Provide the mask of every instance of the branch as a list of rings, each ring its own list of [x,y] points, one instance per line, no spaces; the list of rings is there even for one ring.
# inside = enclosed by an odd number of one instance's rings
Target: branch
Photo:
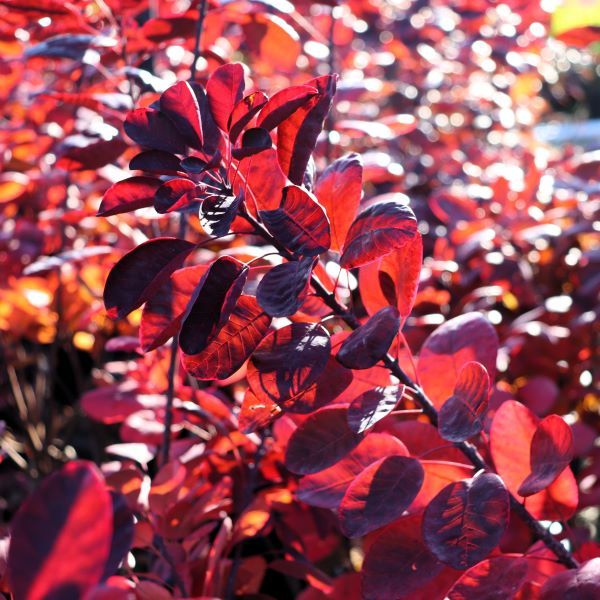
[[[191,73],[190,78],[192,81],[196,78],[197,64],[198,59],[200,56],[200,45],[203,26],[207,8],[207,0],[199,0],[199,12],[195,35],[194,54],[193,62],[191,68]]]
[[[511,508],[515,511],[530,528],[536,539],[540,540],[556,555],[560,562],[570,568],[577,568],[579,564],[570,552],[543,527],[516,498],[513,494],[509,492]],[[412,388],[415,392],[415,400],[430,420],[433,425],[437,427],[438,419],[438,412],[435,407],[420,386],[416,384],[400,366],[397,361],[388,354],[383,359],[384,364],[395,377],[402,383]],[[316,293],[336,315],[342,318],[353,329],[357,329],[361,325],[353,313],[336,300],[334,292],[329,292],[314,274],[311,277],[311,283]],[[241,214],[255,229],[256,233],[262,237],[270,244],[276,247],[285,258],[290,259],[294,257],[255,219],[247,213]],[[475,446],[467,441],[454,444],[470,461],[478,469],[492,471]]]

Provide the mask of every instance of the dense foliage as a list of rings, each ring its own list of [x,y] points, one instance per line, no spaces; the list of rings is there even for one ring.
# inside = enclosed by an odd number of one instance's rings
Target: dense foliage
[[[580,140],[562,147],[543,144],[533,130],[560,107],[581,115],[595,88],[594,28],[553,25],[564,41],[549,38],[551,6],[515,0],[288,2],[284,0],[116,1],[0,0],[0,97],[2,104],[0,199],[1,477],[3,519],[0,570],[1,591],[21,599],[187,598],[429,600],[597,598],[600,594],[598,398],[593,386],[598,332],[600,157]]]

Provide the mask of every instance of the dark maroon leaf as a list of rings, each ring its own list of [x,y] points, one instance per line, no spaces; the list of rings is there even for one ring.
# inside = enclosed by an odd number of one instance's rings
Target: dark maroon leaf
[[[339,505],[348,487],[362,471],[375,462],[389,456],[408,456],[408,451],[402,442],[389,434],[371,433],[361,441],[359,445],[333,466],[316,473],[303,477],[300,481],[296,495],[301,501],[314,506],[333,509]]]
[[[151,298],[154,292],[169,278],[170,274],[181,266],[186,258],[195,247],[192,243],[176,238],[156,238],[140,245],[122,257],[111,270],[106,281],[104,292],[104,302],[109,318],[123,318]]]
[[[198,174],[202,173],[207,170],[208,170],[209,164],[208,162],[202,159],[195,156],[191,156],[183,159],[180,164],[181,167],[185,172],[193,174]]]
[[[53,36],[37,44],[32,45],[25,50],[24,56],[27,58],[39,57],[54,58],[66,58],[74,60],[82,60],[87,50],[91,47],[109,47],[114,45],[114,40],[105,36],[96,36],[89,34],[81,33],[77,34],[73,33],[66,33]]]
[[[172,121],[165,115],[159,111],[147,108],[140,108],[132,111],[127,115],[124,124],[125,131],[130,138],[140,145],[149,149],[161,150],[173,154],[185,154],[187,146],[185,140],[178,131]]]
[[[206,90],[209,106],[215,122],[222,131],[227,132],[230,117],[235,107],[242,98],[245,85],[244,82],[244,71],[243,66],[239,63],[231,63],[220,67],[215,70],[210,77],[207,83]]]
[[[259,127],[255,127],[245,131],[242,137],[241,147],[237,148],[232,151],[232,156],[239,160],[259,153],[272,147],[272,141],[269,132],[265,129]]]
[[[525,497],[538,493],[554,482],[558,477],[569,465],[573,458],[573,437],[571,428],[559,415],[549,415],[539,423],[531,441],[530,460],[531,472],[519,487],[518,494]]]
[[[222,139],[222,135],[213,116],[207,95],[207,93],[201,85],[194,82],[189,83],[196,97],[200,112],[203,131],[203,152],[208,156],[213,156],[218,150]]]
[[[157,189],[154,200],[154,207],[157,212],[163,214],[177,210],[181,210],[198,203],[198,198],[201,188],[189,179],[181,178],[175,178],[164,183]]]
[[[84,461],[72,461],[45,479],[29,498],[21,506],[11,523],[11,538],[8,557],[8,576],[14,597],[32,600],[55,599],[76,600],[82,597],[101,580],[109,557],[112,533],[112,501],[99,470],[92,463]]]
[[[306,390],[317,381],[326,366],[331,350],[331,341],[327,332],[320,324],[293,323],[280,329],[270,332],[255,350],[248,365],[247,377],[249,385],[258,398],[266,397],[277,403],[282,403]]]
[[[125,497],[120,493],[113,491],[110,492],[112,506],[112,536],[109,554],[102,579],[105,579],[115,574],[119,566],[129,551],[133,542],[134,528],[134,517],[133,513],[127,504]]]
[[[156,293],[144,306],[141,319],[139,333],[140,344],[144,352],[148,352],[163,344],[178,332],[188,304],[198,284],[209,268],[205,265],[197,265],[179,269],[173,272],[168,280],[166,280]]]
[[[219,195],[211,195],[205,198],[202,202],[199,215],[201,224],[207,234],[219,237],[227,234],[237,214],[243,199],[242,192],[235,196],[227,194]]]
[[[114,184],[107,190],[99,207],[97,215],[106,217],[135,210],[141,208],[152,206],[155,192],[161,184],[160,180],[152,178],[139,176],[129,178]]]
[[[286,467],[291,471],[298,474],[309,474],[318,472],[331,466],[337,462],[361,442],[362,436],[354,433],[348,427],[347,422],[346,407],[325,407],[311,414],[293,433],[288,442],[285,458]]]
[[[332,162],[323,172],[317,181],[314,192],[320,204],[324,207],[330,223],[331,233],[331,249],[335,251],[341,251],[348,231],[357,214],[362,193],[362,161],[359,155],[355,153],[351,153]]]
[[[337,354],[337,360],[347,368],[356,369],[366,369],[372,367],[384,357],[398,332],[400,324],[400,319],[398,311],[395,307],[389,306],[381,309],[364,324],[351,333],[342,344]]]
[[[600,595],[600,557],[596,557],[588,561],[576,569],[571,569],[554,575],[545,582],[541,590],[540,600],[596,600]]]
[[[161,96],[160,101],[160,111],[170,119],[174,124],[178,131],[189,146],[196,149],[202,149],[203,145],[203,131],[199,105],[197,98],[191,86],[187,82],[181,81],[166,90]]]
[[[430,503],[425,511],[423,521],[423,533],[426,544],[438,559],[456,569],[466,569],[484,559],[498,544],[508,524],[509,514],[509,495],[500,477],[492,473],[481,473],[471,479],[452,483],[444,488]]]
[[[279,205],[287,180],[278,163],[275,149],[270,149],[249,157],[241,159],[238,165],[238,177],[236,178],[238,189],[244,190],[247,204],[255,211],[276,209]]]
[[[482,431],[487,410],[488,398],[490,383],[488,373],[484,366],[477,362],[467,362],[460,371],[456,383],[453,395],[442,405],[438,417],[438,426],[440,435],[445,439],[454,442],[460,442],[466,440]]]
[[[300,185],[303,181],[305,171],[331,105],[336,89],[337,75],[326,75],[306,82],[306,86],[313,86],[318,90],[318,94],[299,107],[287,118],[278,124],[277,153],[282,170],[294,184]]]
[[[185,368],[193,377],[203,380],[224,379],[230,376],[239,369],[265,336],[272,320],[259,306],[254,297],[241,295],[228,320],[215,337],[211,339],[203,351],[194,355],[183,354],[183,363]]]
[[[208,346],[210,339],[217,335],[219,330],[229,318],[242,291],[249,269],[242,263],[232,257],[224,256],[214,261],[196,288],[189,303],[182,325],[179,340],[180,347],[186,355],[198,355]]]
[[[383,387],[377,387],[371,390],[366,391],[353,400],[348,409],[348,421],[350,429],[358,433],[362,433],[374,425],[394,410],[403,395],[404,389],[403,385],[398,386],[394,385]]]
[[[329,223],[323,210],[312,194],[303,188],[294,185],[284,188],[282,201],[279,208],[272,210],[262,210],[258,212],[260,217],[271,234],[288,249],[295,254],[306,256],[315,256],[324,252],[329,248],[330,242]]]
[[[234,108],[229,120],[229,135],[231,143],[234,144],[242,131],[251,121],[261,108],[263,108],[267,102],[267,97],[263,92],[257,91],[243,98]]]
[[[291,261],[276,266],[269,270],[260,282],[257,291],[257,300],[264,310],[273,317],[283,317],[290,316],[296,313],[302,304],[309,288],[312,271],[316,258],[306,257],[296,261]]]
[[[375,539],[368,550],[363,565],[363,599],[368,600],[398,600],[402,598],[410,599],[416,597],[427,583],[439,574],[444,567],[429,551],[423,542],[421,534],[421,514],[405,516],[387,527]]]
[[[401,247],[417,235],[417,224],[415,216],[410,207],[395,201],[386,201],[373,204],[360,213],[351,225],[346,237],[340,262],[341,266],[348,269],[364,265],[390,253],[394,250]]]
[[[448,600],[501,600],[514,598],[517,593],[527,578],[528,568],[528,559],[520,557],[499,556],[483,561],[470,568],[455,582],[447,595]]]
[[[369,466],[357,476],[347,489],[338,509],[338,514],[342,531],[348,537],[357,537],[362,536],[391,522],[400,517],[416,497],[423,483],[424,473],[422,466],[417,459],[404,456],[390,456],[381,459]]]
[[[129,170],[138,170],[165,175],[174,175],[181,171],[180,162],[178,157],[171,153],[160,150],[147,150],[138,154],[129,162]]]
[[[318,94],[317,88],[309,85],[298,85],[289,87],[282,90],[273,95],[265,106],[261,111],[257,119],[257,126],[263,127],[268,130],[272,130],[289,117],[297,110]]]

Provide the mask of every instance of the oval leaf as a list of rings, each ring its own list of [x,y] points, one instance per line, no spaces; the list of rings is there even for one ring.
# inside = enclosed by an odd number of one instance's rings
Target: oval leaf
[[[559,415],[549,415],[540,422],[531,441],[530,458],[531,472],[519,487],[518,494],[525,497],[530,496],[541,491],[554,482],[557,478],[569,465],[573,458],[573,435],[570,427]]]
[[[266,397],[277,403],[281,403],[309,388],[312,384],[316,382],[326,366],[331,350],[331,342],[327,332],[320,324],[293,323],[267,335],[253,353],[248,365],[247,377],[249,385],[258,398]]]
[[[161,150],[173,154],[184,154],[187,148],[187,144],[183,137],[179,134],[172,121],[160,111],[147,108],[139,108],[128,113],[124,123],[124,130],[131,139],[140,145],[149,149]]]
[[[291,261],[276,266],[269,270],[259,283],[257,290],[257,300],[264,310],[273,317],[286,317],[295,314],[302,304],[307,294],[315,259],[308,256],[298,261]]]
[[[156,238],[140,245],[122,257],[111,270],[106,281],[104,292],[104,302],[109,318],[123,318],[151,298],[154,293],[169,277],[171,273],[180,267],[194,248],[194,244],[181,239],[173,238]]]
[[[484,420],[487,410],[489,387],[489,379],[486,368],[478,362],[467,362],[459,373],[453,394],[442,406],[438,415],[438,427],[440,435],[445,439],[454,442],[461,442],[481,432],[484,425]]]
[[[206,347],[198,354],[183,354],[183,364],[187,372],[196,378],[203,380],[224,379],[229,377],[239,369],[262,340],[268,331],[272,319],[261,309],[254,297],[241,295],[228,320],[215,337],[211,339]]]
[[[342,532],[349,537],[358,537],[383,526],[400,517],[416,497],[423,483],[424,471],[418,459],[402,456],[389,456],[372,464],[359,474],[348,488],[340,504],[338,511]]]
[[[415,216],[410,207],[395,201],[387,201],[373,204],[360,213],[351,226],[346,237],[340,263],[343,268],[349,269],[369,263],[401,247],[417,235],[417,224]]]
[[[173,122],[178,131],[190,147],[201,150],[203,145],[203,131],[200,110],[198,102],[193,90],[189,83],[181,81],[168,88],[161,96],[160,101],[160,110],[164,114]]]
[[[173,154],[159,150],[148,150],[140,153],[131,159],[129,166],[129,170],[140,170],[161,175],[169,174],[174,175],[181,171],[180,161],[178,157]]]
[[[541,600],[594,600],[600,596],[600,556],[590,560],[577,569],[571,569],[567,571],[556,574],[546,581],[542,587],[540,596]]]
[[[267,97],[263,92],[257,91],[243,98],[234,108],[229,120],[229,135],[231,143],[234,144],[242,131],[246,127],[261,108],[265,106],[267,102]]]
[[[295,254],[306,256],[315,256],[326,251],[330,245],[330,235],[329,224],[325,213],[312,194],[303,188],[293,185],[284,188],[282,200],[279,209],[258,211],[260,217],[271,234],[288,249]]]
[[[364,324],[351,333],[341,346],[337,354],[337,360],[343,365],[351,369],[367,369],[372,367],[384,357],[398,332],[400,324],[399,313],[395,307],[390,306],[382,309],[375,314]]]
[[[420,352],[417,368],[419,379],[423,388],[438,409],[453,393],[461,369],[467,362],[474,361],[481,363],[489,374],[490,382],[494,382],[496,359],[498,348],[498,338],[494,328],[481,313],[471,312],[454,318],[441,325],[425,340]],[[439,373],[445,373],[442,378]]]
[[[141,208],[153,206],[154,194],[161,184],[160,180],[148,177],[135,176],[116,183],[111,186],[104,195],[96,216],[101,216],[105,217],[128,212]]]
[[[59,471],[46,478],[29,498],[22,505],[12,521],[11,536],[8,558],[8,575],[12,591],[16,597],[37,600],[52,598],[76,599],[84,597],[87,591],[98,583],[103,576],[110,552],[112,533],[112,500],[99,471],[91,462],[74,461],[67,464]]]
[[[219,258],[212,263],[207,272],[199,283],[191,298],[183,321],[179,338],[179,346],[186,355],[196,355],[205,350],[212,338],[217,335],[219,329],[228,319],[242,291],[249,269],[242,263],[231,257],[225,256]]]
[[[298,474],[306,474],[315,473],[333,465],[360,443],[362,436],[355,433],[350,430],[347,423],[347,410],[343,407],[325,407],[311,414],[293,433],[289,440],[285,457],[286,467],[291,471]]]
[[[276,127],[312,98],[319,93],[315,87],[304,85],[298,86],[291,86],[278,92],[271,97],[266,105],[261,111],[257,119],[257,126],[270,130]]]
[[[405,445],[398,439],[388,434],[371,433],[361,441],[359,445],[333,466],[316,473],[302,477],[295,495],[302,501],[313,506],[334,509],[339,505],[348,487],[362,471],[375,462],[389,456],[408,456],[408,451]]]
[[[222,66],[216,69],[211,75],[206,86],[206,92],[211,112],[215,122],[222,131],[227,132],[228,128],[229,120],[235,106],[239,103],[242,98],[245,85],[244,80],[244,71],[243,66],[239,63],[230,63]]]
[[[324,208],[329,219],[331,231],[331,250],[340,252],[348,231],[357,213],[362,193],[362,161],[359,154],[352,153],[334,161],[323,172],[317,181],[314,192],[319,202]]]
[[[519,501],[524,502],[523,497],[519,495],[518,490],[525,479],[530,475],[531,471],[524,457],[530,455],[532,442],[540,419],[525,406],[515,400],[505,400],[495,413],[490,430],[490,451],[496,469],[510,491]],[[526,498],[526,508],[536,519],[553,520],[564,520],[570,518],[574,513],[578,504],[578,487],[570,467],[566,468],[547,488]]]
[[[425,511],[423,521],[423,533],[426,544],[439,560],[456,569],[465,569],[485,558],[498,544],[508,524],[509,514],[509,495],[500,477],[492,473],[482,473],[471,479],[453,483],[445,487],[431,502]]]

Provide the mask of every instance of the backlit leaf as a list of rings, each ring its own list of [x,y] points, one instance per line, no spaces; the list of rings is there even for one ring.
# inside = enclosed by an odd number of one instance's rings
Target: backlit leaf
[[[397,386],[376,387],[363,393],[354,400],[353,400],[348,409],[348,420],[350,429],[358,433],[362,433],[374,425],[389,414],[396,406],[400,400],[404,391],[404,385]]]
[[[199,105],[193,90],[187,82],[181,81],[168,88],[161,96],[160,101],[160,110],[164,114],[173,122],[178,131],[190,147],[201,150],[203,146],[203,131]]]
[[[141,208],[152,206],[155,192],[161,184],[160,180],[148,177],[137,176],[129,178],[114,184],[105,193],[98,211],[97,215],[106,217],[121,213],[128,212]]]
[[[222,131],[227,132],[230,117],[235,107],[242,99],[244,88],[244,71],[243,66],[239,63],[232,63],[221,66],[214,71],[207,82],[206,92],[211,112],[215,122]]]

